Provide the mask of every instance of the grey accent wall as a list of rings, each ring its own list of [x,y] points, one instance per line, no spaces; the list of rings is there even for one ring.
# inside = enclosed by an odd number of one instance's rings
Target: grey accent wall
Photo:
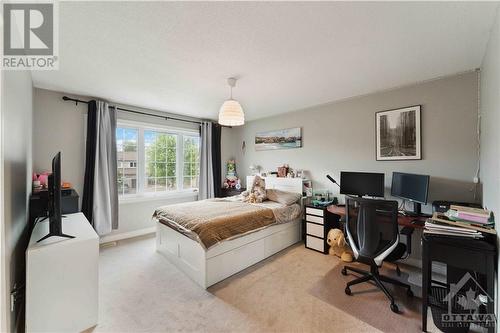
[[[77,105],[73,103],[61,101],[63,94],[57,92],[35,88],[34,91],[34,117],[33,136],[34,140],[33,151],[33,168],[36,172],[51,171],[51,165],[52,159],[58,151],[61,151],[61,167],[62,179],[71,183],[80,196],[80,203],[83,192],[83,183],[85,159],[85,133],[87,108],[87,104],[81,103]],[[85,99],[84,97],[68,95],[75,98]]]
[[[484,205],[495,212],[497,216],[497,221],[500,217],[500,10],[499,8],[495,24],[492,29],[490,38],[485,56],[483,59],[481,70],[481,176],[483,184],[483,199]]]
[[[37,171],[50,170],[52,158],[58,150],[62,152],[62,180],[70,182],[80,195],[80,203],[83,193],[83,184],[85,163],[85,139],[87,104],[77,104],[63,101],[61,97],[65,95],[83,100],[91,100],[89,96],[79,96],[35,88],[34,93],[33,169]],[[197,200],[196,194],[191,194],[178,197],[158,198],[153,198],[146,200],[120,202],[119,211],[119,229],[113,231],[110,235],[115,235],[149,228],[155,226],[151,218],[155,207],[169,204]],[[140,121],[148,121],[159,124],[162,119],[139,116],[128,113],[119,112],[118,117],[122,119]],[[192,129],[197,127],[196,125],[178,123],[174,125]],[[145,111],[154,113],[154,111],[143,109]],[[133,110],[141,110],[135,106]]]
[[[2,154],[3,161],[2,168],[2,216],[5,247],[2,255],[6,262],[2,263],[5,275],[2,288],[3,293],[2,298],[3,303],[0,307],[6,311],[6,327],[12,332],[16,331],[17,316],[21,310],[18,303],[14,312],[10,312],[10,291],[16,282],[20,287],[24,284],[25,276],[25,252],[29,238],[28,229],[28,198],[31,192],[32,156],[32,127],[33,105],[32,95],[33,91],[31,75],[30,71],[3,71],[1,96],[2,110],[1,116]]]
[[[477,201],[474,197],[473,179],[477,162],[477,72],[470,72],[388,91],[368,95],[249,122],[239,128],[225,129],[226,133],[223,138],[231,143],[224,143],[222,157],[233,157],[237,159],[239,174],[243,179],[249,172],[248,168],[251,163],[262,166],[264,171],[274,170],[285,162],[295,169],[305,169],[315,189],[327,189],[338,195],[338,188],[324,177],[329,174],[338,180],[340,171],[361,171],[385,173],[386,194],[389,195],[392,172],[397,171],[431,175],[429,200],[454,200]],[[375,112],[409,106],[422,104],[422,160],[412,161],[375,161]],[[255,132],[302,126],[303,147],[298,149],[263,151],[255,151],[254,140]],[[246,141],[246,151],[241,149],[242,141]],[[430,207],[426,206],[423,211],[430,211]]]

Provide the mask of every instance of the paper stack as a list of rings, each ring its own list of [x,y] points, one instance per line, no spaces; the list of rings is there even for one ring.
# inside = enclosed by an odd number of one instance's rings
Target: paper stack
[[[472,222],[464,220],[456,220],[449,218],[450,212],[445,213],[447,214],[437,213],[433,214],[432,218],[428,219],[424,227],[424,233],[457,237],[474,238],[483,238],[485,234],[489,234],[496,235],[496,231],[492,226],[491,222],[480,224],[477,222]]]
[[[465,206],[452,205],[446,214],[451,220],[457,221],[470,224],[489,228],[494,226],[494,223],[491,217],[492,216],[491,211],[485,210],[480,208],[464,207]]]
[[[437,221],[433,219],[428,219],[424,226],[424,234],[431,234],[449,236],[459,237],[474,238],[482,238],[484,237],[481,232],[476,230],[464,228],[459,226],[453,226],[449,224]]]

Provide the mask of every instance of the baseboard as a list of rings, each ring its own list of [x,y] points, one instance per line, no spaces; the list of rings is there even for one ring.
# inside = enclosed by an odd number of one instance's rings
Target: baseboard
[[[121,240],[140,236],[155,233],[156,231],[156,226],[155,226],[153,227],[152,227],[126,232],[115,234],[108,235],[101,237],[100,238],[100,244],[111,242],[113,242]]]

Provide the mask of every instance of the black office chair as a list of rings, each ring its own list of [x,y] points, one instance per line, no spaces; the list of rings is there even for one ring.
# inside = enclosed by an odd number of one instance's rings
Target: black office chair
[[[346,197],[346,219],[345,228],[347,239],[357,261],[366,264],[370,266],[370,272],[353,267],[345,266],[342,270],[342,275],[347,275],[347,271],[352,271],[363,276],[347,283],[345,290],[346,295],[351,295],[351,286],[372,280],[383,291],[390,301],[390,309],[397,314],[399,310],[393,298],[382,282],[389,283],[407,288],[407,295],[412,298],[413,294],[409,285],[394,279],[379,274],[378,268],[382,266],[383,261],[387,258],[397,249],[399,242],[399,236],[397,219],[398,217],[398,203],[393,201],[366,199],[360,198]]]

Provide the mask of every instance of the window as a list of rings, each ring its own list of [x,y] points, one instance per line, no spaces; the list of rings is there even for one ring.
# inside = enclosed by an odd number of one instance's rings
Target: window
[[[130,166],[133,164],[137,165],[138,157],[138,129],[120,127],[116,129],[117,157],[117,162],[118,168],[117,172],[118,184],[118,192],[120,195],[127,194],[133,194],[137,193],[137,168]]]
[[[120,195],[151,193],[166,193],[187,190],[195,191],[198,187],[199,181],[200,146],[200,138],[198,133],[174,131],[168,129],[156,128],[139,125],[131,126],[119,124],[116,131],[118,167],[118,190]]]
[[[184,136],[183,151],[184,162],[183,163],[184,167],[183,178],[183,188],[198,188],[199,184],[199,177],[200,155],[199,153],[200,149],[200,137],[188,136]]]

